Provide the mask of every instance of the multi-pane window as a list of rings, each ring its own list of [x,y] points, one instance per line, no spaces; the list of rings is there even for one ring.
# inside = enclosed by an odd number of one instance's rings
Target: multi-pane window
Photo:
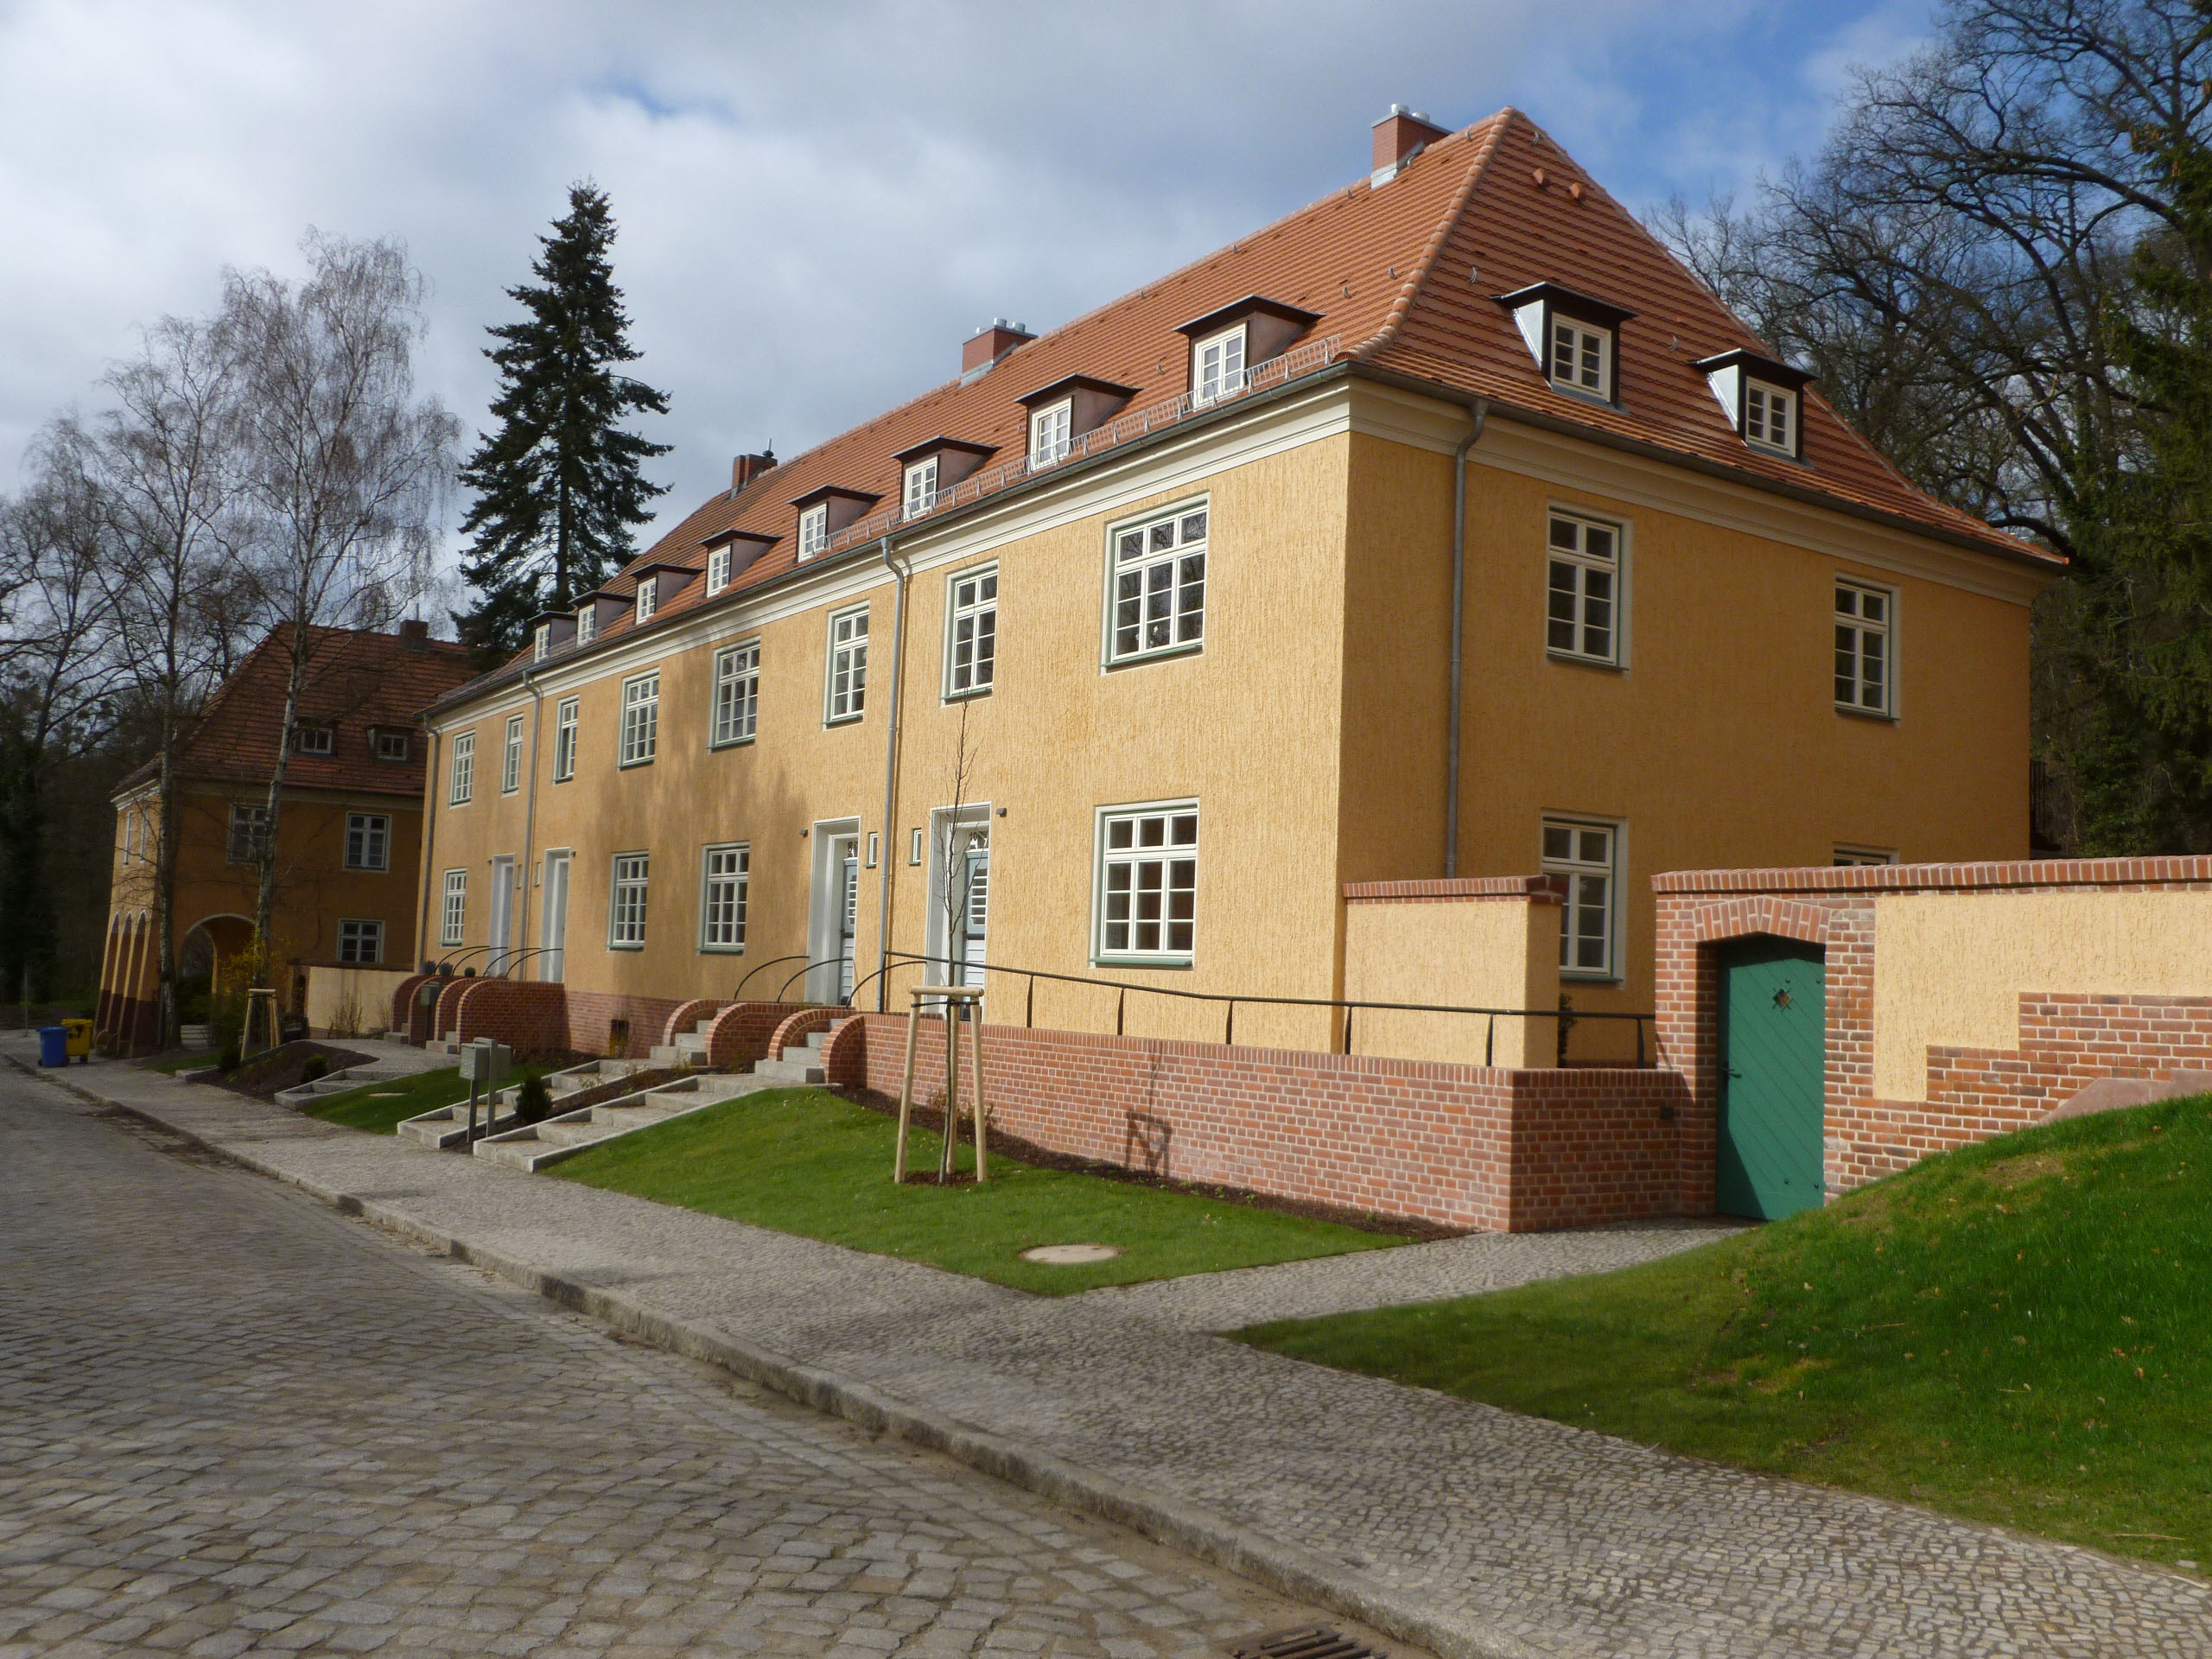
[[[947,696],[962,696],[988,692],[994,683],[995,650],[995,620],[998,573],[995,567],[955,575],[950,581],[950,629],[947,654]]]
[[[1611,332],[1556,315],[1553,317],[1548,377],[1556,386],[1604,398],[1610,397]]]
[[[857,718],[864,712],[868,659],[868,613],[865,607],[839,613],[830,619],[826,708],[826,720],[832,722]]]
[[[1891,712],[1893,596],[1885,590],[1839,580],[1835,587],[1834,645],[1834,698],[1839,708],[1883,714]]]
[[[709,594],[718,594],[728,586],[731,575],[733,553],[729,544],[725,543],[709,551],[706,570],[706,592]]]
[[[508,717],[505,726],[502,766],[501,789],[504,794],[517,791],[520,783],[524,740],[524,718],[520,714]]]
[[[749,848],[743,843],[705,848],[703,855],[702,917],[702,949],[709,950],[741,950],[745,944],[749,878]]]
[[[260,804],[234,804],[231,807],[228,843],[228,859],[233,862],[251,862],[259,859],[267,848],[270,831],[270,815],[268,806]]]
[[[349,869],[380,871],[389,868],[390,818],[385,814],[349,813],[346,819],[345,866]]]
[[[375,754],[378,760],[404,762],[410,758],[410,734],[404,731],[392,731],[379,729],[375,733]]]
[[[1555,513],[1548,519],[1547,647],[1551,653],[1611,664],[1618,662],[1619,531],[1618,527]]]
[[[639,582],[635,592],[634,603],[634,621],[641,625],[654,614],[657,602],[657,582],[652,579]]]
[[[759,680],[759,645],[754,643],[722,650],[715,658],[715,687],[710,743],[715,747],[752,741],[755,734]]]
[[[659,684],[658,672],[624,682],[620,747],[620,766],[627,766],[651,762],[654,758],[657,747],[658,706]]]
[[[575,775],[579,720],[579,699],[574,696],[560,700],[556,706],[556,728],[554,735],[552,778],[555,782],[567,781]]]
[[[550,654],[551,645],[551,628],[550,624],[540,624],[534,629],[534,660],[543,661]]]
[[[379,964],[382,960],[384,923],[380,920],[340,919],[338,929],[337,956],[341,963]]]
[[[826,550],[829,537],[827,523],[828,509],[826,503],[807,508],[799,514],[798,533],[798,557],[802,560],[815,556]]]
[[[1897,855],[1893,851],[1872,848],[1838,845],[1833,849],[1832,863],[1834,867],[1887,866],[1897,862]]]
[[[642,948],[645,939],[649,861],[647,854],[618,855],[613,861],[610,897],[609,944],[619,949]]]
[[[1048,466],[1063,459],[1069,454],[1071,445],[1071,398],[1033,412],[1030,423],[1029,463],[1033,467]]]
[[[1565,877],[1566,894],[1560,945],[1561,972],[1584,977],[1608,978],[1614,976],[1614,907],[1618,833],[1616,826],[1548,818],[1542,822],[1542,872]]]
[[[1745,381],[1745,433],[1748,441],[1754,445],[1794,455],[1794,434],[1796,393],[1756,380]]]
[[[472,732],[458,734],[454,741],[451,756],[449,804],[457,805],[467,803],[472,798],[475,734]]]
[[[1178,805],[1101,814],[1099,951],[1101,957],[1188,960],[1193,953],[1196,875],[1198,845],[1197,808],[1188,803]]]
[[[1204,404],[1243,390],[1245,384],[1246,330],[1242,325],[1198,341],[1193,347],[1192,396],[1195,404]]]
[[[327,726],[302,726],[295,734],[295,751],[302,755],[328,756],[334,753],[334,730]]]
[[[592,639],[595,634],[596,606],[587,606],[577,613],[576,640],[580,646]]]
[[[1113,534],[1113,605],[1109,658],[1111,662],[1200,643],[1203,634],[1209,512],[1202,506],[1173,512],[1142,524],[1119,529]]]
[[[441,942],[446,945],[458,945],[463,943],[467,902],[467,868],[454,868],[444,871],[441,918],[442,922]]]
[[[910,519],[926,512],[936,505],[938,496],[938,458],[932,456],[906,467],[904,478],[903,516]]]

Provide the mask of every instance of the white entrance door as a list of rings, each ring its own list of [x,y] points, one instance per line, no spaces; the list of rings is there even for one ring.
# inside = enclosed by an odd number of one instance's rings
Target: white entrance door
[[[989,831],[986,827],[962,830],[965,843],[957,861],[961,898],[951,944],[960,984],[980,988],[984,984],[989,880]]]
[[[487,943],[490,947],[483,972],[488,976],[498,976],[506,969],[512,947],[512,928],[515,918],[516,861],[512,857],[497,857],[492,861],[490,919]]]
[[[537,978],[546,982],[559,982],[563,979],[565,926],[568,906],[570,863],[569,854],[547,854],[544,861],[540,914],[540,948]]]
[[[858,836],[840,836],[832,851],[833,869],[837,873],[837,997],[841,1001],[850,997],[855,981],[855,948],[860,861]]]

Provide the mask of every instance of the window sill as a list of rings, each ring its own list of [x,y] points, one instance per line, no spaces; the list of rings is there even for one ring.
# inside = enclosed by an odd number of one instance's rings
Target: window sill
[[[552,777],[550,781],[553,785],[557,785],[574,780],[575,773],[571,773]]]
[[[1109,658],[1103,665],[1105,671],[1109,672],[1160,661],[1196,656],[1203,652],[1205,641],[1201,640],[1161,647],[1126,656]]]
[[[991,684],[963,690],[948,690],[942,694],[941,701],[947,703],[969,702],[988,697],[992,694],[994,688]]]
[[[1620,975],[1610,971],[1562,969],[1559,976],[1561,981],[1587,985],[1621,986],[1625,981]],[[1561,1011],[1569,1018],[1574,1017],[1571,1011]]]
[[[1547,647],[1546,655],[1548,660],[1563,664],[1605,670],[1625,674],[1625,664],[1617,659],[1602,658]]]
[[[751,747],[756,741],[754,736],[745,736],[709,742],[709,747],[710,752]]]
[[[618,762],[618,771],[626,771],[652,765],[656,756],[647,756]]]
[[[1096,968],[1139,969],[1175,971],[1189,971],[1194,967],[1194,957],[1167,958],[1096,956],[1090,959],[1090,965]]]
[[[699,948],[699,953],[722,956],[741,956],[746,953],[743,944],[731,945],[702,944]]]
[[[607,949],[611,951],[621,951],[631,952],[642,951],[645,944],[641,941],[635,943],[608,943]]]
[[[864,720],[864,712],[856,714],[825,718],[823,722],[824,729],[861,724]]]
[[[1840,715],[1849,716],[1862,721],[1892,725],[1897,724],[1898,715],[1893,711],[1860,708],[1840,704],[1834,704],[1834,712]]]

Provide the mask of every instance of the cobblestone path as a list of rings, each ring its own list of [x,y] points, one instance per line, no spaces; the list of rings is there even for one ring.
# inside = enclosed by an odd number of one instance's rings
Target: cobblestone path
[[[657,1351],[631,1346],[472,1270],[410,1249],[282,1187],[192,1153],[187,1143],[0,1071],[0,1659],[148,1652],[227,1657],[248,1651],[500,1654],[1063,1655],[1125,1659],[1196,1653],[1230,1637],[1324,1617],[1135,1538],[1073,1517],[935,1456],[865,1435]]]

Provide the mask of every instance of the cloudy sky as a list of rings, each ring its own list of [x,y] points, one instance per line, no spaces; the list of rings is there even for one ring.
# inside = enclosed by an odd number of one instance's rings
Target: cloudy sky
[[[0,489],[38,426],[60,407],[97,404],[96,378],[147,320],[212,308],[225,265],[297,270],[302,231],[402,238],[434,289],[423,380],[475,431],[493,389],[480,349],[573,180],[590,176],[610,192],[622,231],[616,254],[648,380],[671,394],[672,413],[646,429],[677,448],[657,467],[673,514],[727,484],[729,455],[770,443],[787,455],[951,375],[962,338],[995,314],[1048,328],[1365,173],[1369,126],[1397,100],[1457,127],[1510,103],[1528,111],[1632,207],[1738,187],[1818,142],[1850,65],[1894,60],[1925,35],[1931,0],[1398,0],[1392,5],[1292,0],[1108,0],[1085,5],[664,0],[626,5],[471,0],[0,0]]]

